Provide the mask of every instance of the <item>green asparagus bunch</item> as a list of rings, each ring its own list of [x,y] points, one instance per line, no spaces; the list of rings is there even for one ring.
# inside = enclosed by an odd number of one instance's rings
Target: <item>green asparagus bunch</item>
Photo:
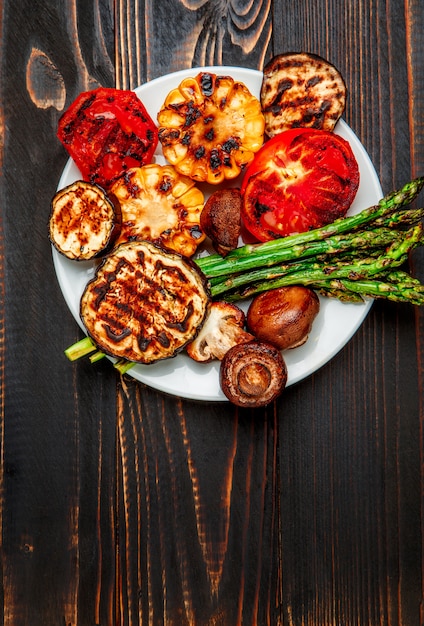
[[[195,261],[210,282],[212,297],[233,301],[244,299],[270,289],[290,285],[307,285],[325,295],[353,302],[367,298],[385,298],[419,305],[424,304],[424,286],[399,268],[407,262],[410,252],[424,243],[424,209],[415,209],[408,207],[418,196],[424,185],[424,176],[407,183],[402,189],[386,195],[377,205],[368,208],[353,216],[342,218],[324,227],[259,244],[249,244],[233,250],[225,257],[215,254]]]

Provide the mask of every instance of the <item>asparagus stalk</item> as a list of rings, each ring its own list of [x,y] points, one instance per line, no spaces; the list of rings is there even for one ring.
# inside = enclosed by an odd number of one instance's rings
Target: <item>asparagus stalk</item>
[[[411,226],[418,223],[424,219],[424,208],[419,208],[417,209],[406,209],[393,213],[390,215],[377,218],[368,226],[374,228],[376,227],[397,228],[400,226]]]
[[[382,298],[400,302],[406,302],[416,305],[424,305],[424,285],[416,285],[413,286],[409,283],[398,282],[393,284],[385,281],[377,280],[350,280],[342,278],[343,279],[324,280],[310,286],[319,291],[323,291],[340,299],[350,301],[354,301],[355,296],[361,298]]]
[[[67,357],[71,362],[85,356],[87,356],[96,351],[96,347],[92,341],[89,337],[84,337],[84,338],[75,343],[70,346],[64,351]]]
[[[241,272],[251,268],[269,267],[281,262],[285,262],[306,257],[313,257],[324,254],[334,254],[349,250],[371,249],[376,247],[383,248],[402,238],[402,234],[395,230],[380,228],[370,231],[363,231],[350,233],[343,235],[338,235],[330,236],[324,239],[304,244],[297,244],[293,245],[289,248],[283,247],[279,250],[267,251],[261,254],[260,258],[255,255],[240,258],[237,262],[237,269],[232,267],[233,271]],[[218,275],[226,275],[228,271],[220,270],[211,272],[210,276],[214,277]]]

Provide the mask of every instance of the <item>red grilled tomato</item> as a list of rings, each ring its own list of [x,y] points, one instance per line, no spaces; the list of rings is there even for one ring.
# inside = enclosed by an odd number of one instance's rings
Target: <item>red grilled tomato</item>
[[[266,241],[298,232],[302,232],[325,225],[346,214],[356,194],[359,184],[359,168],[349,143],[341,137],[329,131],[305,128],[286,130],[272,138],[260,149],[246,171],[241,190],[243,197],[242,218],[246,228],[258,241]]]
[[[60,118],[57,133],[58,137],[79,169],[84,180],[97,184],[107,189],[113,181],[128,169],[151,163],[157,145],[158,137],[157,127],[149,115],[143,104],[133,91],[101,87],[94,90],[81,93]]]

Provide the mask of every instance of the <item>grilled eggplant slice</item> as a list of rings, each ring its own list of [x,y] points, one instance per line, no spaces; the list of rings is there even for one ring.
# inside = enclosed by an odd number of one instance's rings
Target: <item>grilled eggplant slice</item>
[[[147,364],[174,356],[193,340],[203,324],[210,298],[205,277],[191,261],[174,252],[165,251],[153,243],[144,241],[134,241],[119,245],[106,257],[97,269],[95,277],[87,284],[81,299],[81,318],[89,335],[100,351],[117,358]]]
[[[220,76],[207,72],[201,72],[197,76],[184,79],[177,88],[170,92],[158,114],[159,138],[164,156],[181,173],[197,181],[220,185],[224,180],[236,178],[244,168],[253,158],[255,152],[262,146],[264,138],[264,118],[259,101],[242,82],[237,82],[229,76]]]
[[[151,164],[138,168],[132,168],[112,186],[110,192],[115,202],[119,203],[122,220],[121,232],[117,243],[138,239],[151,241],[188,257],[192,256],[205,237],[200,228],[200,215],[203,208],[204,195],[195,185],[195,181],[181,175],[170,165]]]
[[[120,230],[120,215],[119,208],[112,202],[103,189],[95,184],[79,180],[57,192],[52,200],[49,222],[49,236],[52,243],[60,253],[73,260],[90,260],[104,253],[115,242]]]
[[[347,89],[343,78],[339,71],[329,62],[318,55],[302,52],[276,55],[264,68],[260,97],[266,124],[265,131],[268,137],[272,137],[290,128],[307,127],[332,131],[336,123],[344,111],[346,103]]]

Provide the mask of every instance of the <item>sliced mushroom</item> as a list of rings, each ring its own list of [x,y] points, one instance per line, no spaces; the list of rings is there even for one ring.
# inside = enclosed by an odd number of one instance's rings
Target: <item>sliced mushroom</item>
[[[220,383],[223,393],[233,404],[243,407],[249,407],[253,408],[265,406],[277,398],[286,386],[287,380],[287,368],[284,360],[279,350],[270,343],[254,341],[236,345],[228,351],[221,362],[220,371]]]
[[[253,333],[257,339],[270,342],[281,350],[297,347],[306,342],[312,327],[313,322],[318,314],[320,307],[319,298],[313,290],[302,286],[288,286],[263,292],[252,300],[247,313],[247,324],[249,331]]]
[[[223,256],[237,247],[241,229],[241,216],[242,200],[240,189],[236,188],[219,189],[209,197],[202,211],[200,218],[200,226],[202,231],[211,239],[214,249]]]
[[[208,362],[216,359],[221,360],[229,349],[235,345],[252,340],[254,336],[244,330],[245,318],[244,312],[236,305],[224,302],[212,302],[209,305],[206,319],[196,338],[187,347],[187,353],[194,360],[200,362]]]

